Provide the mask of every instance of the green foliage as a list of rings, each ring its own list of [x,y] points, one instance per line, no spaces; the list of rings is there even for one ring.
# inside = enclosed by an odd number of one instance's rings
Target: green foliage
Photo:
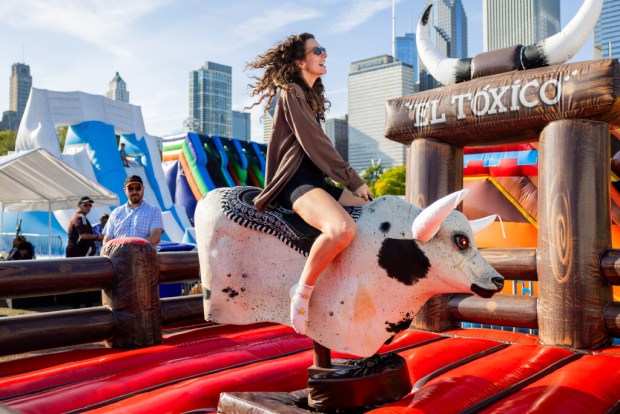
[[[345,187],[341,184],[335,181],[329,177],[326,177],[326,181],[331,184],[337,187],[342,188],[344,189]]]
[[[16,131],[9,130],[0,131],[0,155],[6,155],[10,151],[14,151],[15,147],[16,135],[17,135]]]
[[[362,172],[361,177],[366,183],[370,189],[371,193],[375,194],[375,185],[378,180],[384,172],[384,169],[380,161],[376,162],[373,160],[371,160],[371,165],[369,166]]]
[[[387,169],[376,182],[374,188],[374,194],[376,197],[389,194],[392,195],[405,195],[406,167],[404,166],[398,166]]]
[[[60,149],[62,151],[63,151],[67,133],[68,129],[68,126],[61,126],[56,128],[57,135],[59,139]]]

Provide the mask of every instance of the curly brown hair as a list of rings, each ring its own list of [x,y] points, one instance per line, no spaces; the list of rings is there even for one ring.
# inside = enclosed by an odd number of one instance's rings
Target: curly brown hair
[[[315,39],[314,35],[307,33],[302,34],[292,35],[265,52],[259,55],[251,62],[246,64],[246,69],[265,69],[261,77],[253,76],[256,82],[247,86],[251,89],[251,97],[259,96],[259,100],[247,108],[248,110],[266,100],[265,113],[271,108],[278,88],[286,89],[291,82],[298,85],[304,90],[307,102],[320,120],[324,121],[326,112],[331,103],[324,97],[324,86],[320,78],[316,80],[311,89],[304,79],[296,62],[306,58],[305,42],[309,39]]]

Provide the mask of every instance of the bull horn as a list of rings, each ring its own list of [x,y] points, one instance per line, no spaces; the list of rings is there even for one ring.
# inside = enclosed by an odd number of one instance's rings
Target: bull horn
[[[446,196],[436,201],[422,211],[414,220],[412,224],[413,239],[423,242],[427,242],[432,239],[439,229],[442,223],[449,214],[454,210],[467,194],[470,190],[464,189]]]
[[[463,59],[449,58],[442,55],[436,48],[430,39],[430,12],[432,7],[432,3],[426,9],[419,20],[416,32],[416,42],[419,56],[424,65],[435,79],[445,85],[453,84],[471,79],[471,59]]]
[[[492,224],[498,216],[497,214],[494,214],[489,216],[474,220],[470,220],[469,222],[471,227],[474,234],[476,234],[484,230]]]
[[[531,45],[524,47],[521,54],[521,64],[524,70],[543,66],[562,64],[570,59],[578,52],[594,29],[600,15],[603,4],[603,0],[585,0],[576,15],[560,32],[546,39]]]
[[[575,17],[568,23],[562,31],[542,41],[521,48],[520,59],[521,69],[531,69],[544,66],[561,64],[567,61],[577,53],[593,30],[597,22],[602,9],[603,0],[585,0]],[[416,32],[416,39],[418,51],[421,61],[435,79],[443,84],[447,85],[470,80],[472,75],[471,64],[471,58],[464,59],[448,58],[442,55],[430,40],[430,29],[429,18],[431,6],[430,4],[420,18]]]

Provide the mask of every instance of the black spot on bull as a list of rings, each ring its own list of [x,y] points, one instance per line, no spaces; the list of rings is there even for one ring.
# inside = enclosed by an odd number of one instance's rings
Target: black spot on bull
[[[382,233],[388,233],[391,227],[391,223],[389,222],[383,222],[382,224],[381,222],[380,228],[379,228]]]
[[[395,323],[391,323],[387,321],[385,322],[386,326],[386,330],[387,332],[396,334],[407,329],[408,329],[412,322],[412,319],[408,313],[407,316],[400,321]]]
[[[397,280],[405,285],[410,286],[426,276],[430,267],[430,261],[414,240],[388,238],[383,241],[378,254],[378,264],[386,270],[388,276]]]
[[[233,288],[229,286],[222,290],[223,293],[227,293],[229,297],[230,298],[232,299],[239,295],[239,293]]]

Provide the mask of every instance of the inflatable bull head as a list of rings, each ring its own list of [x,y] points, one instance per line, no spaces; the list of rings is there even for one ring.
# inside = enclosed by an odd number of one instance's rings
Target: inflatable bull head
[[[443,263],[452,264],[453,260],[446,258],[441,258],[448,246],[451,241],[460,250],[464,252],[464,259],[459,268],[459,272],[450,272],[455,283],[463,282],[459,278],[463,277],[470,282],[470,290],[480,296],[488,298],[503,288],[504,280],[482,257],[477,249],[473,248],[472,240],[466,231],[450,233],[447,236],[453,240],[437,240],[427,246],[423,246],[435,237],[444,222],[468,193],[470,191],[465,189],[444,197],[422,211],[414,220],[412,224],[413,240],[423,243],[421,247],[429,257],[436,256],[437,258],[433,264],[436,267],[441,267]],[[483,230],[494,221],[497,215],[492,215],[481,219],[468,221],[474,234]],[[457,289],[462,289],[462,286],[453,286]],[[432,244],[437,244],[437,249],[433,248]]]
[[[562,31],[546,39],[534,44],[526,46],[518,45],[494,51],[482,53],[472,58],[460,59],[443,57],[430,40],[429,18],[432,5],[428,6],[422,15],[417,26],[416,37],[417,47],[420,58],[427,69],[433,77],[444,85],[448,85],[494,74],[561,64],[565,63],[577,53],[595,27],[602,9],[603,0],[585,0],[575,17],[570,21]]]

